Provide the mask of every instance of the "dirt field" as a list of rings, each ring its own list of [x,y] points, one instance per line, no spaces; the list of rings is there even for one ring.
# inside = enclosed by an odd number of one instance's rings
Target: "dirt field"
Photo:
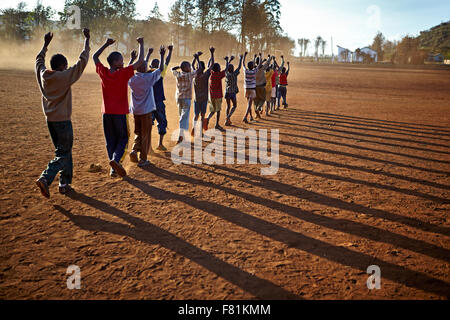
[[[450,295],[450,177],[450,70],[394,70],[386,68],[347,68],[343,66],[296,66],[292,71],[288,93],[289,108],[250,125],[242,125],[243,93],[239,95],[239,107],[233,119],[238,128],[280,129],[280,169],[275,176],[260,176],[261,165],[173,165],[168,152],[151,155],[154,166],[147,170],[140,169],[126,159],[127,179],[110,179],[100,114],[101,90],[97,75],[88,73],[73,87],[74,161],[74,194],[66,198],[57,192],[57,182],[51,186],[51,200],[43,199],[33,183],[53,156],[53,149],[41,109],[39,92],[33,72],[0,70],[0,147],[1,241],[0,264],[0,299],[353,299],[448,299]],[[170,133],[177,127],[177,110],[174,103],[174,78],[170,74],[165,81]],[[70,264],[81,267],[81,290],[68,290],[66,269]],[[369,290],[366,285],[369,265],[379,265],[381,272],[381,289]],[[102,172],[89,172],[90,164],[101,164]],[[174,146],[169,133],[165,139],[169,148]]]

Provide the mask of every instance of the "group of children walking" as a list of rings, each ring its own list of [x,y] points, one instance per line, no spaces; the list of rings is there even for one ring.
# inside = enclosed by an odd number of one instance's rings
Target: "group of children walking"
[[[167,131],[167,121],[163,80],[166,75],[173,51],[173,46],[167,46],[168,54],[165,60],[166,48],[161,46],[159,52],[159,59],[155,58],[149,63],[153,51],[151,47],[144,58],[144,38],[138,38],[139,50],[132,52],[129,64],[125,67],[123,55],[115,50],[107,56],[108,69],[98,59],[105,49],[116,42],[109,38],[93,55],[96,71],[100,78],[103,98],[102,113],[103,126],[110,167],[110,175],[123,177],[127,174],[122,164],[127,151],[129,137],[128,114],[132,113],[134,118],[135,136],[133,147],[129,155],[131,161],[142,167],[150,165],[148,155],[151,148],[151,131],[154,121],[158,122],[159,144],[156,150],[167,151],[162,141]],[[216,116],[215,129],[225,131],[220,124],[220,116],[224,96],[227,104],[224,126],[232,125],[231,118],[237,107],[238,77],[243,65],[245,73],[245,96],[248,102],[243,122],[247,123],[254,120],[252,109],[253,104],[256,118],[262,118],[264,103],[266,116],[280,108],[280,102],[282,98],[284,108],[289,107],[286,101],[287,83],[290,66],[286,69],[283,55],[280,67],[273,55],[264,60],[261,54],[255,55],[253,60],[244,65],[248,54],[240,55],[239,64],[236,69],[232,63],[235,57],[225,57],[225,67],[222,71],[220,64],[215,59],[215,49],[211,47],[208,65],[199,59],[203,52],[195,52],[192,63],[185,61],[171,70],[176,79],[176,102],[178,107],[180,132],[178,143],[186,139],[185,134],[189,129],[189,120],[192,101],[192,86],[195,92],[193,126],[191,135],[208,130],[212,118]],[[73,170],[72,157],[73,131],[71,121],[72,104],[71,87],[81,76],[88,62],[90,49],[89,45],[90,33],[88,29],[83,29],[85,40],[84,48],[77,63],[69,69],[66,57],[58,53],[51,57],[51,71],[45,68],[45,54],[53,36],[51,32],[44,35],[44,45],[36,59],[36,76],[42,96],[42,105],[50,135],[55,148],[55,158],[49,162],[47,167],[36,182],[43,196],[50,197],[49,186],[60,172],[59,193],[65,194],[71,191]],[[128,101],[128,86],[131,92],[130,105]],[[225,97],[222,83],[225,78]],[[210,113],[206,116],[208,104]]]

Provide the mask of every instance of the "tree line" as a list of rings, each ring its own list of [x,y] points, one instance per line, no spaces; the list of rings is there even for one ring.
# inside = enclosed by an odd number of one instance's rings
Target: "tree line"
[[[45,31],[55,27],[66,37],[75,38],[79,36],[76,31],[65,28],[68,21],[73,18],[69,8],[74,5],[81,9],[81,26],[91,29],[91,38],[93,43],[101,43],[106,35],[116,39],[128,48],[134,45],[133,39],[138,35],[143,35],[150,46],[158,46],[163,43],[173,43],[179,50],[173,53],[183,56],[191,55],[191,51],[205,50],[214,45],[220,53],[243,51],[275,53],[277,49],[287,56],[292,55],[295,48],[295,41],[284,34],[280,24],[281,14],[280,0],[177,0],[171,7],[166,20],[161,13],[157,1],[149,13],[139,13],[146,18],[138,19],[135,0],[66,0],[63,12],[57,12],[49,6],[43,6],[40,0],[32,10],[27,10],[25,3],[19,3],[18,7],[1,10],[1,18],[4,26],[0,31],[0,38],[24,41],[40,38]]]

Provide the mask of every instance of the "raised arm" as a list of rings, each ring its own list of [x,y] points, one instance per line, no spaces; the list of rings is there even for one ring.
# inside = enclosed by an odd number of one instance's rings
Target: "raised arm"
[[[163,71],[165,66],[164,59],[166,51],[165,47],[162,45],[160,48],[160,68],[159,68],[162,73]]]
[[[234,59],[236,57],[232,56],[231,56],[229,59],[227,55],[224,59],[226,61],[226,65],[225,70],[228,70],[228,68],[230,64]]]
[[[235,70],[238,72],[239,72],[242,66],[243,61],[243,57],[244,57],[241,53],[240,56],[240,61],[237,69]]]
[[[214,47],[210,47],[210,52],[211,56],[209,64],[208,69],[211,70],[215,62],[215,56],[214,58],[215,49]]]
[[[137,54],[136,50],[132,50],[129,63],[128,66],[132,65],[136,59],[137,58]]]
[[[153,48],[149,48],[147,52],[147,54],[145,58],[145,63],[148,65],[150,58],[154,50]]]
[[[248,52],[245,52],[243,59],[243,66],[244,70],[247,70],[245,62],[246,58],[248,54]]]
[[[285,62],[283,54],[281,57],[282,61],[282,63],[278,70],[278,71],[280,74],[282,69],[283,69]]]
[[[88,62],[89,58],[90,46],[89,47],[90,35],[90,30],[86,28],[85,27],[82,31],[85,37],[84,48],[83,52],[80,55],[78,62],[73,66],[65,71],[64,70],[65,74],[64,79],[67,79],[70,85],[71,85],[77,81],[81,76]]]
[[[286,74],[289,75],[290,67],[290,62],[287,62],[288,68]]]
[[[98,63],[100,63],[99,57],[103,52],[106,48],[115,43],[115,40],[108,38],[104,44],[94,53],[93,58],[94,62],[97,66]]]
[[[132,65],[134,70],[138,69],[145,61],[144,60],[144,41],[143,37],[140,37],[136,39],[139,44],[139,53],[138,60],[133,64]]]
[[[169,45],[168,48],[168,55],[166,59],[165,65],[168,66],[171,60],[173,49],[173,45]]]
[[[48,45],[49,45],[53,37],[53,33],[52,32],[48,32],[44,37],[44,44],[41,50],[38,54],[36,58],[36,62],[35,66],[36,70],[36,74],[40,77],[40,73],[46,69],[45,64],[45,56],[48,49]]]

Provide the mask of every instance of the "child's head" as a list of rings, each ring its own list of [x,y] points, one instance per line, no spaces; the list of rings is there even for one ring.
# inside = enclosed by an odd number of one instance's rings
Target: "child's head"
[[[227,72],[228,71],[230,73],[234,72],[234,65],[233,64],[229,64]]]
[[[59,71],[63,71],[67,69],[68,65],[68,64],[67,60],[65,56],[61,54],[56,54],[51,57],[50,63],[52,70]]]
[[[122,54],[116,51],[115,51],[113,52],[112,52],[108,55],[107,60],[109,64],[111,69],[118,69],[123,68],[124,64],[123,62],[123,58]]]
[[[287,71],[286,67],[283,67],[282,69],[282,73],[286,73],[286,69]]]
[[[153,59],[151,63],[151,67],[155,69],[159,68],[160,62],[160,60],[158,59]]]
[[[248,68],[249,70],[253,70],[254,68],[254,62],[253,61],[249,61],[248,64]]]
[[[216,72],[220,72],[221,68],[219,63],[214,63],[213,68],[212,66],[212,71]]]
[[[200,61],[200,68],[203,72],[206,68],[205,65],[205,62],[204,61]]]
[[[145,62],[135,70],[138,72],[143,73],[147,72],[147,63]]]
[[[187,61],[183,61],[180,66],[181,70],[184,72],[191,72],[191,64]]]

